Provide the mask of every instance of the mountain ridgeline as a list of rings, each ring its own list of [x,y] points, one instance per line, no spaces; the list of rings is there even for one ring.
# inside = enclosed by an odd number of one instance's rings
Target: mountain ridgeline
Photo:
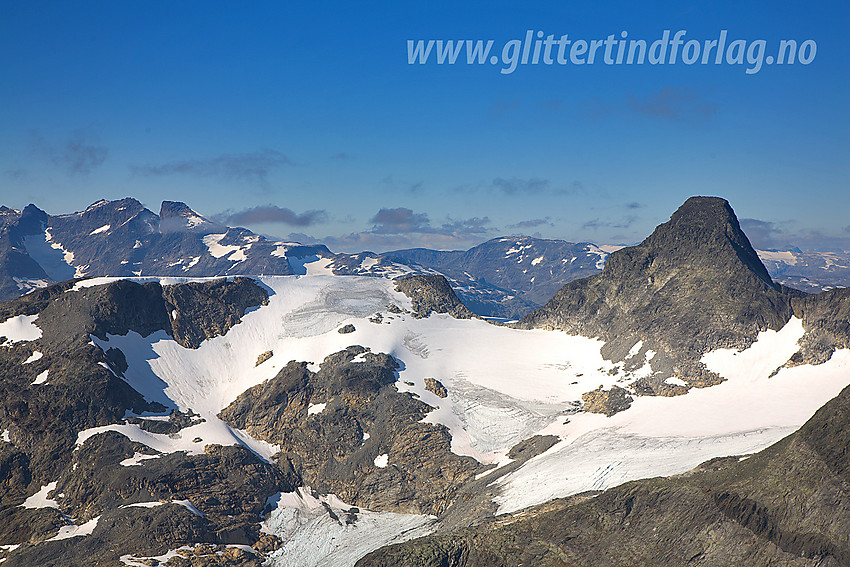
[[[19,211],[0,206],[0,300],[12,299],[37,288],[75,277],[112,277],[155,276],[207,277],[233,275],[277,275],[325,273],[396,278],[410,274],[443,274],[458,296],[476,315],[516,320],[543,306],[565,283],[599,273],[610,252],[620,246],[599,246],[587,242],[575,243],[522,236],[497,237],[464,251],[444,251],[419,248],[386,252],[334,253],[321,244],[309,245],[271,239],[242,228],[229,227],[203,217],[181,201],[163,201],[158,214],[144,207],[138,200],[129,198],[113,201],[100,200],[77,214],[49,215],[32,204]],[[775,281],[810,293],[850,284],[850,254],[835,250],[814,252],[791,249],[757,251]]]

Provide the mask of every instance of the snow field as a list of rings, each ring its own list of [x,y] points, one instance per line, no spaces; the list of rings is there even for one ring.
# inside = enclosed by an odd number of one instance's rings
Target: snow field
[[[290,360],[311,362],[313,371],[326,356],[355,344],[392,355],[400,361],[398,391],[409,391],[434,408],[424,421],[446,425],[452,436],[452,451],[490,463],[505,464],[507,449],[534,434],[555,434],[562,441],[496,482],[502,493],[496,499],[502,513],[591,489],[601,490],[633,479],[684,472],[713,457],[757,452],[792,432],[848,383],[850,351],[837,351],[825,365],[784,368],[770,377],[796,351],[803,324],[793,318],[780,332],[766,331],[746,352],[716,351],[703,358],[708,367],[727,379],[723,384],[675,397],[636,397],[630,409],[609,418],[598,414],[575,413],[582,394],[601,386],[608,388],[623,378],[607,374],[614,365],[600,357],[601,341],[550,331],[525,331],[491,325],[481,320],[457,320],[441,314],[422,319],[385,312],[390,303],[410,310],[410,300],[394,291],[392,282],[381,278],[310,275],[257,278],[271,291],[269,305],[251,311],[224,336],[204,341],[197,350],[183,348],[162,332],[144,338],[135,333],[95,342],[102,348],[120,347],[130,366],[124,378],[147,398],[184,411],[193,410],[206,420],[171,437],[154,435],[130,424],[111,425],[81,433],[78,443],[103,430],[116,430],[161,452],[183,450],[198,454],[206,443],[242,444],[268,460],[278,448],[260,442],[218,420],[216,414],[248,388],[271,378]],[[426,522],[417,516],[364,514],[356,528],[336,522],[325,511],[313,513],[316,498],[302,492],[283,495],[265,526],[288,542],[272,565],[350,564],[404,530],[425,530]],[[425,377],[437,378],[450,394],[443,399],[425,389]],[[258,354],[272,350],[271,359],[255,367]],[[349,322],[356,327],[353,333],[342,335],[336,330]],[[305,262],[305,271],[326,267],[322,261]],[[385,314],[382,324],[367,319],[379,310]],[[374,465],[389,464],[393,455],[381,455]],[[324,402],[311,406],[312,412],[322,411]],[[646,362],[637,374],[650,371]]]
[[[276,535],[286,542],[283,547],[270,555],[267,564],[273,567],[316,567],[328,565],[339,567],[353,567],[357,560],[374,550],[392,543],[398,543],[432,533],[435,518],[431,516],[374,512],[362,509],[354,509],[334,496],[313,495],[309,488],[300,488],[291,493],[279,493],[270,498],[268,504],[273,509],[262,526],[262,531]],[[339,520],[332,518],[328,510],[332,511]]]
[[[503,493],[496,499],[500,513],[512,512],[551,499],[594,489],[601,490],[635,479],[682,473],[713,457],[757,452],[795,431],[818,409],[850,382],[850,350],[839,350],[823,365],[782,368],[774,377],[769,376],[797,351],[797,340],[804,334],[801,321],[793,318],[782,330],[761,332],[757,342],[743,352],[726,349],[706,354],[703,359],[708,368],[719,373],[727,381],[709,388],[693,389],[686,395],[674,397],[637,397],[630,408],[609,418],[596,414],[576,414],[567,425],[555,423],[539,433],[559,435],[563,441],[498,481]]]

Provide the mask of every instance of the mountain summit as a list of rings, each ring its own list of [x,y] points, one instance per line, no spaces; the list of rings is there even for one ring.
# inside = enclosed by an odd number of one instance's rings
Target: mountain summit
[[[623,361],[625,371],[637,369],[648,359],[654,373],[635,383],[636,390],[646,393],[669,393],[671,387],[664,382],[674,374],[697,386],[713,384],[719,378],[707,372],[698,360],[703,353],[719,348],[744,348],[753,343],[759,331],[781,329],[792,315],[790,296],[800,294],[774,283],[740,226],[728,202],[718,197],[692,197],[640,244],[613,252],[606,263],[602,273],[569,283],[559,290],[549,303],[520,321],[521,327],[557,329],[606,340],[603,355],[614,361]]]

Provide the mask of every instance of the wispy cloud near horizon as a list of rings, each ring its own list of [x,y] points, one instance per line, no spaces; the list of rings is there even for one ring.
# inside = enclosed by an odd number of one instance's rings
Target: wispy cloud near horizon
[[[218,156],[202,159],[177,160],[159,164],[131,165],[131,170],[135,175],[146,176],[193,175],[204,177],[218,177],[265,184],[271,171],[279,167],[296,165],[287,156],[276,150],[266,148],[255,152],[236,154],[222,154]]]
[[[326,210],[309,210],[299,214],[288,208],[284,208],[269,204],[250,208],[239,211],[225,211],[212,217],[218,222],[231,225],[274,223],[302,227],[310,226],[327,222],[328,216]]]
[[[73,131],[67,140],[58,144],[49,142],[38,132],[32,132],[32,147],[34,152],[47,158],[55,165],[72,175],[87,175],[104,163],[108,156],[108,148],[100,144],[98,136],[89,129],[79,129]]]

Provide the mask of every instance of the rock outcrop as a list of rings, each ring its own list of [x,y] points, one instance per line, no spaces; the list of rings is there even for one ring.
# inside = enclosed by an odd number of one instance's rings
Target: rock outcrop
[[[472,479],[479,466],[473,458],[456,456],[450,449],[451,438],[444,426],[425,423],[420,421],[431,408],[408,393],[399,393],[395,387],[397,363],[390,355],[369,352],[365,347],[353,346],[325,358],[318,372],[312,372],[305,362],[291,362],[274,378],[246,391],[219,414],[222,419],[260,439],[280,445],[282,458],[290,461],[305,484],[322,493],[333,493],[349,504],[374,510],[435,514],[439,515],[454,502],[458,488]],[[379,457],[385,455],[384,464]]]
[[[396,290],[411,298],[414,316],[420,318],[426,317],[432,313],[446,313],[458,319],[467,319],[475,316],[458,298],[444,276],[438,275],[414,275],[401,278],[395,281]]]

